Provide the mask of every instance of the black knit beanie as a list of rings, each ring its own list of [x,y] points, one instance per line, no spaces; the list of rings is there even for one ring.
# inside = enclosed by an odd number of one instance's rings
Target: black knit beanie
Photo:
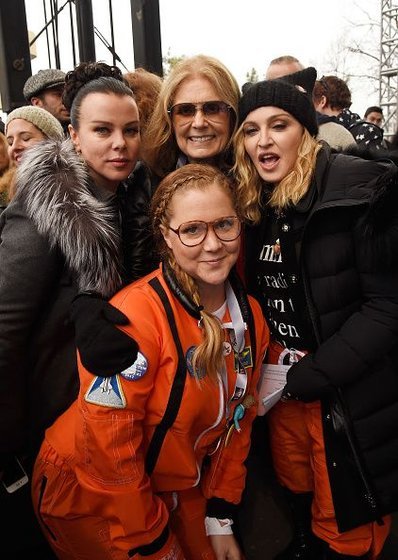
[[[240,126],[249,113],[258,108],[268,106],[274,106],[282,109],[290,114],[300,122],[309,132],[312,136],[316,136],[318,132],[318,127],[315,108],[313,104],[312,93],[317,75],[316,68],[309,67],[305,69],[282,77],[274,80],[267,80],[255,83],[251,85],[245,84],[242,96],[239,103],[239,124]]]

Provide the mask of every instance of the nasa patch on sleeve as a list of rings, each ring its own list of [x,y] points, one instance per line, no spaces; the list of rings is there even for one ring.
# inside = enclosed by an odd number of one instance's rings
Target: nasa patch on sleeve
[[[118,375],[113,375],[115,376],[105,378],[101,377],[95,377],[88,389],[84,397],[86,402],[100,406],[111,408],[126,408],[126,399]]]
[[[140,379],[146,372],[148,368],[148,360],[141,352],[137,352],[137,357],[134,363],[121,372],[120,375],[127,380],[134,381]]]

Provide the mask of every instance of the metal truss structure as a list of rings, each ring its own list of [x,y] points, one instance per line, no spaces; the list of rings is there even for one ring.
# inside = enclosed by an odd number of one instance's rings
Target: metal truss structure
[[[31,61],[40,52],[40,66],[50,68],[71,69],[81,62],[101,60],[119,67],[124,71],[142,67],[161,76],[163,75],[160,27],[159,0],[107,0],[102,0],[100,10],[98,10],[99,0],[0,0],[0,110],[7,113],[25,103],[23,95],[23,85],[32,73]],[[117,44],[129,48],[134,58],[134,65],[130,60],[123,62],[117,52]],[[34,22],[35,33],[28,31],[31,17]],[[114,21],[118,21],[119,28],[122,22],[123,30],[117,29]]]
[[[128,70],[124,63],[118,55],[115,44],[115,35],[117,31],[114,24],[114,10],[120,10],[120,3],[116,0],[108,0],[108,6],[107,23],[102,22],[101,29],[93,23],[93,10],[96,6],[94,0],[42,0],[43,26],[39,33],[34,37],[30,38],[30,47],[34,49],[36,42],[45,35],[47,49],[48,67],[61,67],[61,51],[69,50],[68,54],[72,56],[72,67],[82,61],[96,60],[96,43],[104,45],[111,55],[110,63],[121,66],[124,71]],[[131,38],[134,43],[134,51],[135,67],[141,66],[162,76],[162,60],[160,40],[160,29],[158,0],[130,0],[130,13],[126,13],[124,17],[131,20],[132,32]],[[65,29],[67,20],[69,20],[69,30]],[[61,11],[63,23],[60,23]],[[69,18],[64,18],[66,11]],[[63,39],[68,35],[68,41]]]

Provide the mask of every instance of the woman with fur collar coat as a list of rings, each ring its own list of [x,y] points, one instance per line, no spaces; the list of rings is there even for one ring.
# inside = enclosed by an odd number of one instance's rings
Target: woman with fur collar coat
[[[76,336],[85,336],[89,343],[99,315],[117,323],[125,319],[105,301],[124,284],[152,270],[150,233],[145,229],[146,217],[143,211],[152,195],[145,168],[137,163],[140,147],[139,117],[137,105],[119,70],[101,63],[83,64],[68,74],[66,89],[71,111],[70,139],[59,142],[43,142],[29,149],[18,169],[16,195],[0,218],[0,469],[4,483],[0,488],[0,505],[6,525],[3,529],[11,546],[10,555],[41,553],[41,558],[52,557],[42,546],[40,532],[34,523],[29,488],[14,458],[18,458],[28,477],[45,430],[76,398],[78,388]],[[95,294],[86,298],[84,322],[80,321],[76,332],[70,316],[72,302],[82,291]],[[111,346],[116,352],[120,343],[126,348],[126,336],[112,326]],[[130,363],[136,353],[136,344],[129,342]],[[106,321],[101,321],[102,328],[106,328]]]

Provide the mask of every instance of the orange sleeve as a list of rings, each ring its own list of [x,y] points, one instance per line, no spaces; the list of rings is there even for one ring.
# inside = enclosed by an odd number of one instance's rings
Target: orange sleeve
[[[79,398],[79,412],[76,441],[76,474],[83,489],[87,510],[110,521],[110,536],[118,546],[127,550],[149,544],[159,537],[168,523],[168,511],[162,500],[152,492],[150,480],[145,471],[144,458],[144,436],[143,423],[147,399],[153,388],[159,367],[159,355],[162,345],[159,312],[151,298],[141,291],[130,288],[111,302],[130,318],[130,324],[122,329],[138,342],[140,350],[139,357],[128,374],[117,372],[110,378],[94,377],[79,364],[81,387]]]

